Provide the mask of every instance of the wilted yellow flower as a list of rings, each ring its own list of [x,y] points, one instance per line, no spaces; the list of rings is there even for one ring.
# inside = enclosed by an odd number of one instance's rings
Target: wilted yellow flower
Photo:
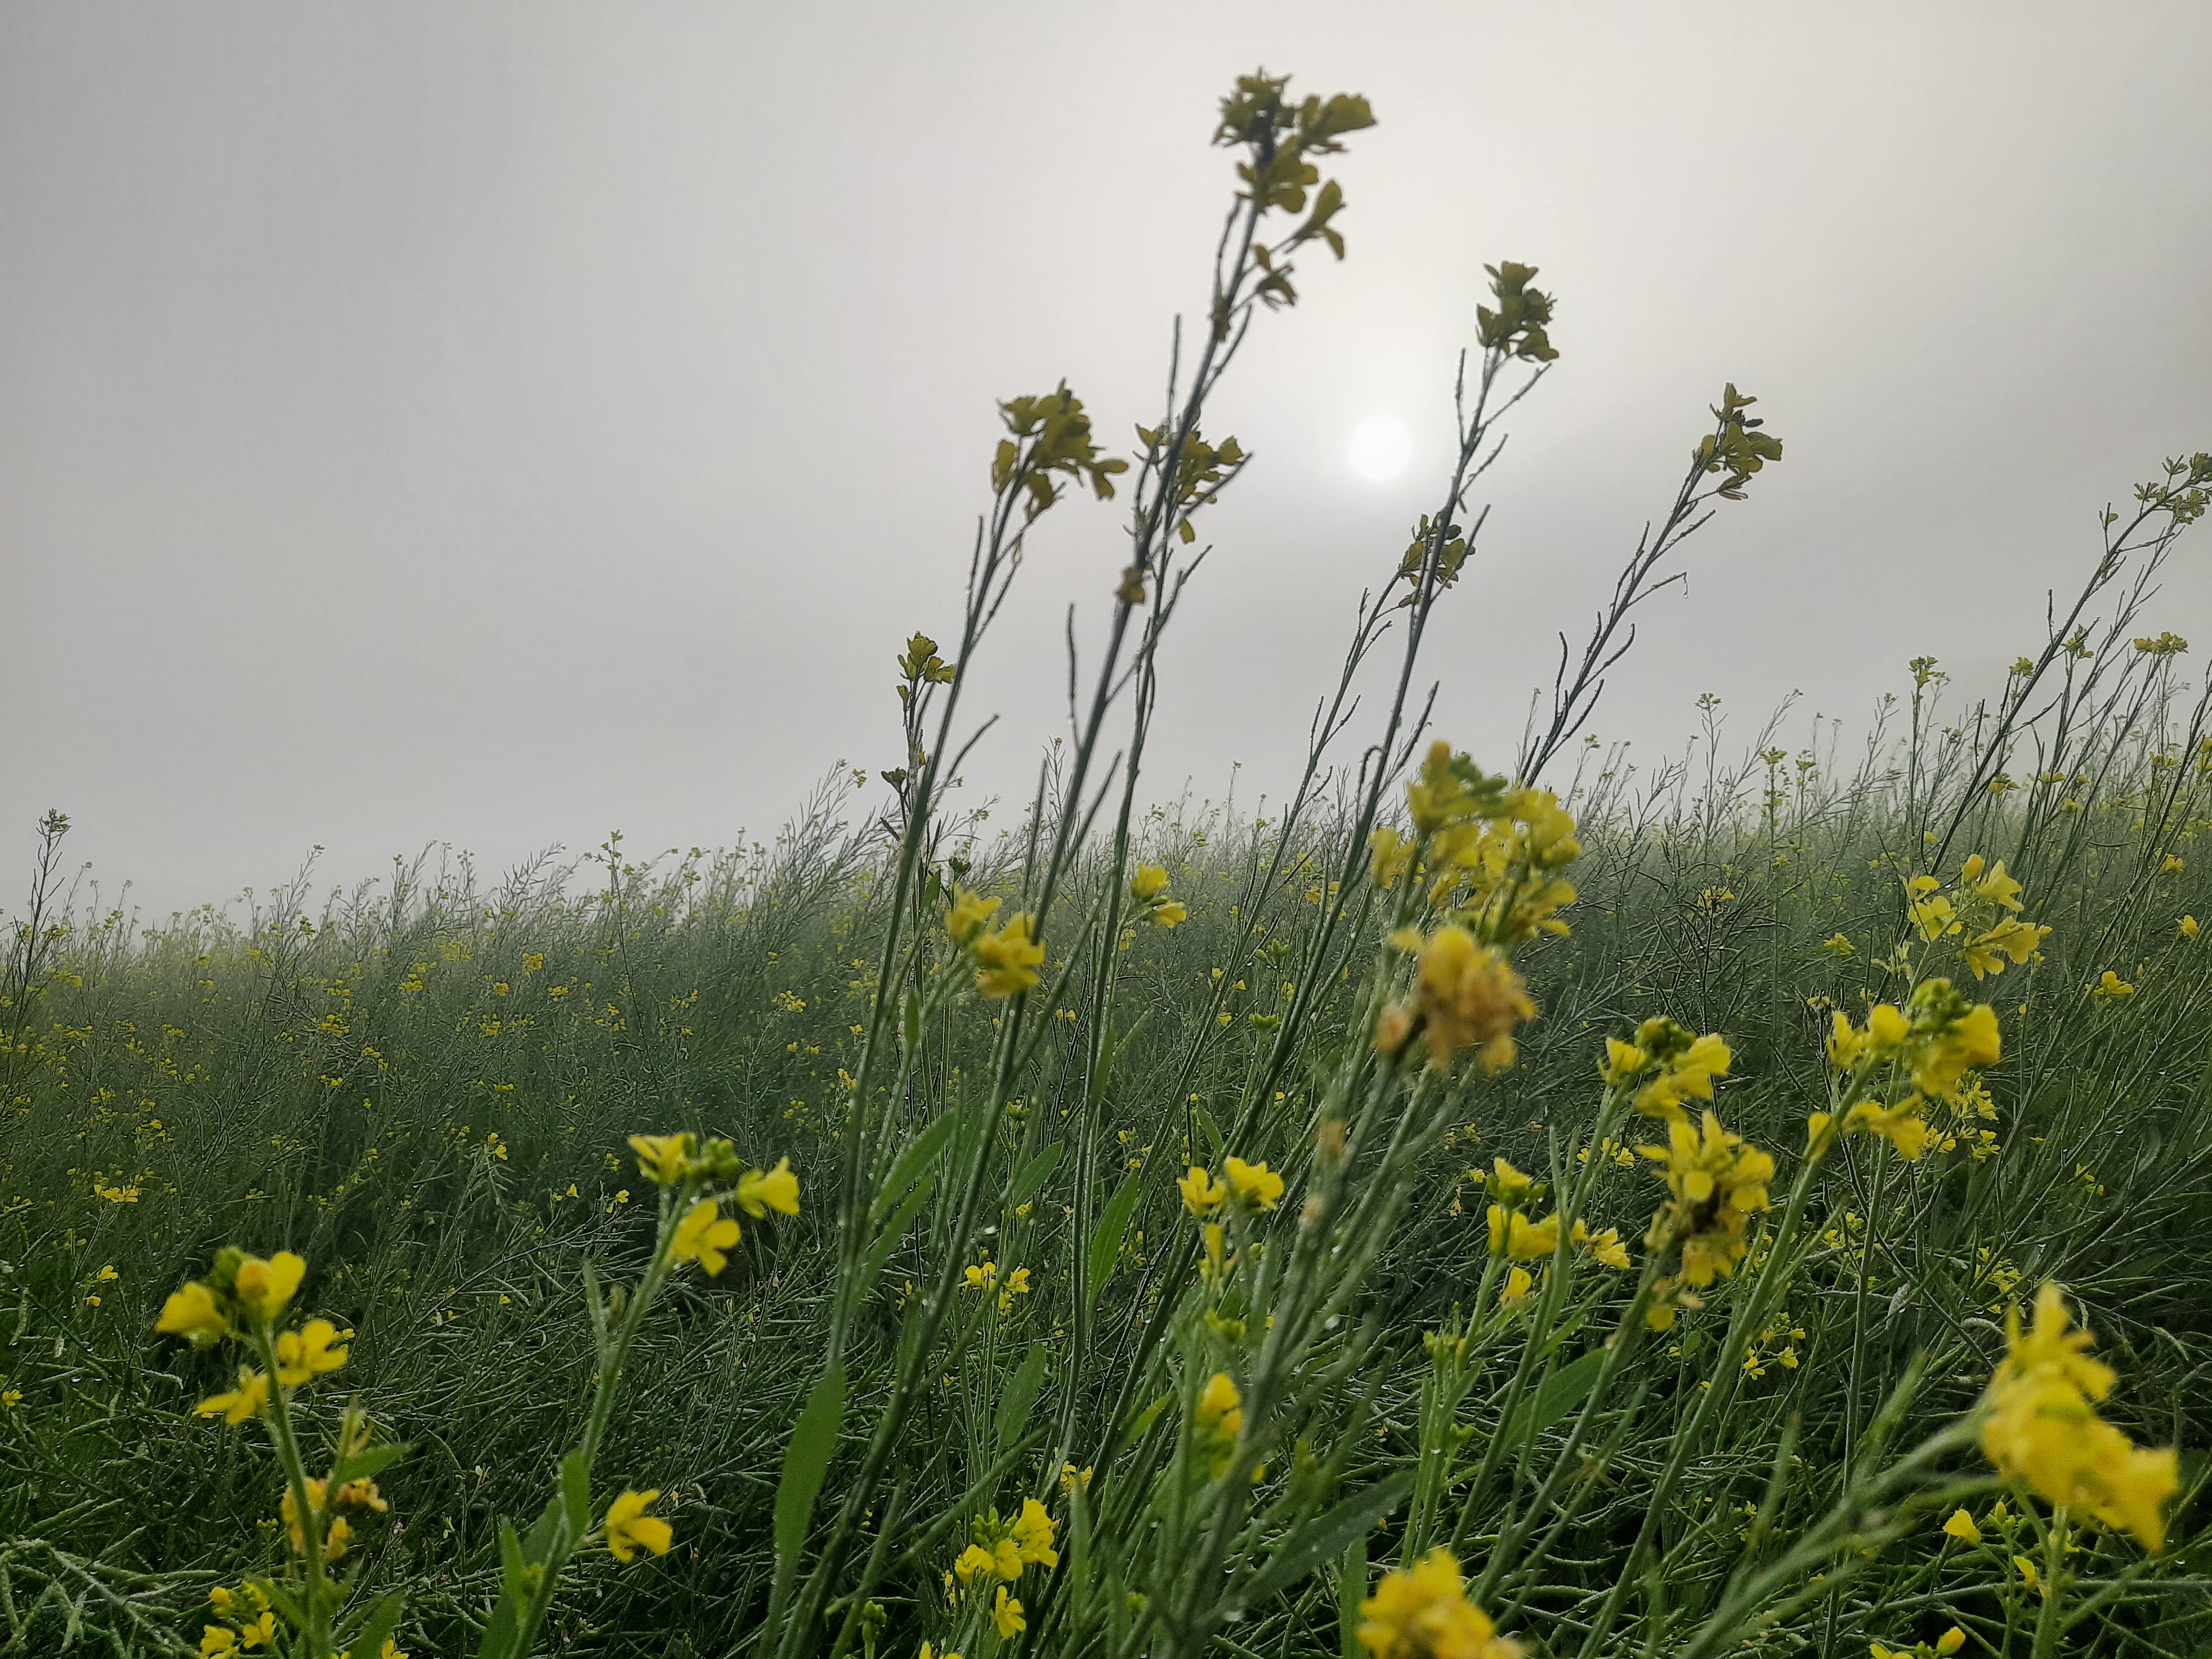
[[[720,1218],[715,1200],[700,1200],[677,1224],[671,1250],[672,1265],[696,1259],[709,1276],[718,1275],[727,1263],[724,1252],[738,1244],[741,1236],[739,1224],[732,1218]]]
[[[627,1489],[611,1504],[605,1520],[605,1536],[608,1548],[618,1562],[628,1564],[641,1546],[657,1556],[665,1553],[672,1540],[672,1528],[667,1522],[645,1514],[645,1510],[661,1495],[658,1488],[641,1492]]]
[[[993,1621],[1001,1639],[1010,1639],[1026,1629],[1023,1603],[1012,1596],[1006,1586],[1002,1585],[998,1589],[992,1613]]]
[[[689,1131],[666,1135],[630,1135],[629,1144],[637,1155],[641,1172],[665,1188],[681,1184],[690,1173],[696,1139]]]
[[[738,1177],[736,1192],[737,1202],[750,1215],[759,1218],[770,1208],[791,1217],[799,1214],[799,1187],[787,1158],[782,1158],[771,1170],[749,1170]]]
[[[289,1251],[278,1251],[270,1259],[248,1256],[239,1265],[233,1294],[239,1305],[264,1322],[279,1318],[303,1279],[307,1263],[300,1255]]]
[[[1239,1207],[1271,1210],[1276,1206],[1285,1188],[1282,1176],[1271,1171],[1266,1163],[1249,1164],[1232,1155],[1224,1160],[1224,1172],[1229,1187]]]
[[[339,1333],[329,1319],[311,1319],[299,1332],[286,1331],[278,1334],[275,1344],[277,1380],[288,1387],[298,1387],[315,1376],[333,1371],[344,1364],[349,1351],[345,1346],[331,1346]]]
[[[222,1415],[228,1425],[236,1426],[266,1412],[270,1395],[269,1377],[247,1366],[239,1368],[237,1389],[203,1400],[194,1410],[197,1416]]]
[[[191,1280],[167,1297],[155,1327],[160,1333],[183,1336],[195,1346],[204,1346],[228,1334],[230,1327],[207,1285]]]
[[[956,890],[955,901],[947,911],[945,921],[946,929],[954,945],[964,948],[975,939],[1001,904],[1002,900],[962,890]]]
[[[975,981],[979,993],[988,999],[1005,999],[1034,988],[1039,981],[1037,969],[1044,958],[1044,948],[1029,937],[1032,919],[1028,913],[1018,914],[995,932],[976,936],[971,947],[976,965]]]
[[[1230,1196],[1226,1184],[1213,1179],[1201,1166],[1191,1165],[1187,1175],[1177,1182],[1185,1206],[1194,1218],[1203,1219]]]
[[[2092,1402],[2105,1399],[2115,1380],[2112,1370],[2082,1352],[2093,1340],[2087,1331],[2073,1331],[2059,1285],[2046,1282],[2039,1292],[2033,1328],[2023,1335],[2017,1305],[2008,1313],[2008,1356],[1997,1366],[1986,1396],[1984,1450],[2002,1474],[2027,1482],[2053,1504],[2087,1508],[2108,1525],[2130,1530],[2152,1551],[2163,1547],[2164,1524],[2159,1508],[2179,1486],[2174,1451],[2139,1448],[2096,1414]]]
[[[1467,1600],[1457,1560],[1449,1550],[1438,1547],[1412,1567],[1386,1572],[1372,1595],[1361,1601],[1358,1640],[1375,1659],[1519,1659],[1521,1645],[1496,1633],[1491,1620]]]
[[[1943,1525],[1942,1531],[1951,1537],[1968,1545],[1978,1545],[1982,1540],[1981,1530],[1966,1510],[1962,1507],[1954,1510]]]

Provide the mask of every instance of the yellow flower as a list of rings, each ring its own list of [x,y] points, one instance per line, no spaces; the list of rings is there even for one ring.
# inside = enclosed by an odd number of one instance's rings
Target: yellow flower
[[[234,1632],[227,1627],[211,1625],[204,1626],[198,1650],[203,1659],[214,1659],[217,1656],[229,1655],[236,1650],[237,1638]]]
[[[672,1265],[696,1259],[709,1276],[718,1275],[727,1263],[724,1252],[739,1243],[741,1227],[734,1218],[720,1218],[715,1200],[700,1200],[677,1225],[670,1255]]]
[[[931,1644],[925,1640],[921,1645],[918,1659],[962,1659],[962,1656],[956,1651],[948,1651],[940,1656],[934,1655]]]
[[[238,1389],[204,1399],[196,1408],[196,1415],[205,1416],[222,1414],[228,1425],[238,1426],[251,1418],[264,1414],[269,1402],[269,1377],[246,1366],[240,1367]]]
[[[630,1135],[629,1144],[637,1155],[641,1172],[665,1188],[680,1185],[689,1175],[695,1148],[695,1138],[690,1131],[666,1135]]]
[[[641,1492],[626,1489],[611,1504],[605,1520],[605,1536],[608,1547],[617,1561],[627,1565],[641,1545],[656,1556],[665,1554],[672,1540],[672,1528],[665,1521],[645,1515],[643,1510],[660,1495],[658,1488]]]
[[[285,1331],[276,1339],[276,1376],[286,1387],[296,1387],[308,1381],[312,1376],[333,1371],[344,1364],[349,1349],[343,1346],[331,1347],[339,1333],[331,1321],[319,1318],[309,1321],[299,1332]]]
[[[1640,1048],[1616,1038],[1607,1037],[1607,1059],[1600,1066],[1601,1079],[1609,1087],[1617,1086],[1637,1076],[1649,1062],[1649,1056]]]
[[[1281,1198],[1285,1186],[1281,1176],[1271,1171],[1266,1163],[1248,1164],[1233,1155],[1224,1160],[1224,1174],[1237,1205],[1245,1207],[1272,1211]]]
[[[970,1265],[963,1270],[967,1288],[972,1290],[988,1290],[994,1285],[997,1278],[998,1270],[996,1262],[987,1261],[978,1265]]]
[[[2083,1353],[2092,1340],[2087,1331],[2072,1331],[2060,1286],[2046,1282],[2039,1292],[2033,1327],[2023,1336],[2017,1306],[2008,1313],[2008,1355],[1998,1366],[1987,1392],[1983,1449],[2001,1474],[2027,1482],[2053,1504],[2087,1508],[2107,1525],[2130,1530],[2153,1552],[2162,1547],[2165,1528],[2159,1508],[2179,1484],[2174,1451],[2139,1448],[2096,1414],[2092,1402],[2105,1399],[2115,1380],[2111,1369]]]
[[[1525,1299],[1532,1289],[1534,1281],[1525,1267],[1516,1266],[1510,1270],[1505,1284],[1500,1291],[1500,1299],[1503,1304],[1515,1304]]]
[[[1171,928],[1188,919],[1188,908],[1181,901],[1168,900],[1156,905],[1150,913],[1152,923],[1164,929]]]
[[[1519,1659],[1521,1645],[1496,1633],[1490,1618],[1468,1601],[1457,1560],[1448,1549],[1438,1547],[1422,1558],[1413,1568],[1389,1571],[1380,1581],[1373,1595],[1361,1601],[1358,1640],[1375,1659]]]
[[[273,1612],[264,1610],[240,1627],[241,1646],[247,1650],[260,1648],[273,1650],[276,1633],[276,1618]]]
[[[955,901],[947,911],[945,924],[948,933],[956,945],[964,948],[975,939],[1000,905],[1001,900],[996,897],[986,898],[978,894],[956,889]]]
[[[1592,1258],[1601,1265],[1615,1269],[1627,1269],[1632,1264],[1626,1243],[1620,1239],[1617,1229],[1609,1227],[1595,1236],[1590,1233],[1583,1221],[1577,1218],[1571,1231],[1571,1243],[1587,1249]]]
[[[1021,1513],[1012,1523],[1010,1537],[1018,1548],[1021,1562],[1050,1568],[1058,1566],[1060,1559],[1054,1547],[1057,1528],[1041,1503],[1033,1498],[1025,1498]]]
[[[1935,1652],[1944,1659],[1958,1652],[1963,1646],[1966,1638],[1966,1633],[1961,1627],[1954,1625],[1939,1637],[1934,1645]]]
[[[1487,1211],[1491,1254],[1505,1254],[1511,1261],[1524,1261],[1548,1258],[1556,1251],[1559,1224],[1556,1213],[1537,1223],[1518,1211],[1509,1212],[1503,1206],[1492,1204]]]
[[[304,1553],[305,1543],[302,1524],[291,1487],[287,1485],[280,1504],[281,1516],[287,1528],[294,1552]],[[344,1553],[350,1529],[343,1519],[332,1522],[324,1539],[324,1554],[325,1560],[335,1560]],[[309,1512],[319,1520],[325,1512],[326,1481],[310,1477],[306,1483]]]
[[[2199,936],[2200,929],[2197,921],[2192,915],[2185,915],[2179,923],[2178,936],[2184,940],[2194,940]]]
[[[1422,947],[1412,1009],[1400,1011],[1407,1033],[1417,1019],[1426,1033],[1431,1065],[1448,1069],[1456,1051],[1474,1047],[1485,1070],[1494,1073],[1511,1065],[1517,1052],[1512,1034],[1516,1024],[1535,1016],[1536,1009],[1518,975],[1497,949],[1478,945],[1468,929],[1450,924],[1437,930]]]
[[[1956,1510],[1943,1525],[1942,1531],[1951,1537],[1968,1545],[1978,1545],[1982,1540],[1981,1530],[1966,1510],[1962,1507]]]
[[[1194,1218],[1204,1219],[1230,1195],[1226,1184],[1215,1180],[1201,1166],[1191,1165],[1187,1175],[1176,1183],[1186,1207]]]
[[[1196,1426],[1200,1433],[1224,1441],[1233,1441],[1241,1432],[1243,1423],[1241,1396],[1231,1377],[1225,1371],[1212,1374],[1201,1394],[1196,1414]]]
[[[195,1346],[206,1346],[228,1334],[230,1328],[207,1285],[192,1280],[168,1297],[157,1322],[158,1333],[183,1336]]]
[[[738,1203],[750,1215],[759,1218],[770,1208],[791,1217],[799,1214],[799,1186],[787,1158],[782,1158],[772,1170],[748,1170],[738,1179],[736,1195]]]
[[[1902,1046],[1911,1035],[1911,1024],[1903,1012],[1893,1004],[1876,1004],[1869,1012],[1866,1032],[1867,1046],[1878,1054],[1891,1054]]]
[[[2114,971],[2108,969],[2103,972],[2100,981],[2090,989],[2094,997],[2106,1000],[2119,1000],[2134,995],[2136,988],[2134,985],[2121,980]]]
[[[1968,967],[1978,981],[1988,974],[2001,972],[2003,963],[2000,957],[2008,957],[2014,965],[2027,962],[2051,931],[2049,927],[2008,917],[1965,945],[1963,954]]]
[[[999,1308],[1002,1314],[1011,1312],[1015,1297],[1030,1293],[1030,1271],[1026,1267],[1015,1268],[1007,1278],[999,1297]]]
[[[992,1614],[994,1625],[1001,1639],[1010,1639],[1026,1629],[1023,1604],[1012,1597],[1006,1587],[1002,1585],[998,1589]]]
[[[273,1321],[281,1316],[303,1278],[307,1265],[302,1258],[291,1251],[278,1251],[270,1259],[246,1256],[237,1270],[234,1291],[234,1300],[249,1313],[264,1321]]]
[[[1169,885],[1170,877],[1164,867],[1154,865],[1139,865],[1132,879],[1132,892],[1139,903],[1148,904]]]
[[[1747,1252],[1744,1234],[1751,1215],[1769,1208],[1767,1184],[1775,1171],[1771,1156],[1743,1144],[1741,1137],[1725,1131],[1710,1109],[1697,1127],[1683,1119],[1670,1125],[1668,1146],[1638,1148],[1644,1156],[1659,1162],[1673,1200],[1655,1217],[1650,1238],[1655,1249],[1679,1241],[1682,1250],[1681,1279],[1701,1290],[1717,1276],[1729,1277]]]
[[[2011,1558],[2012,1564],[2020,1573],[2027,1589],[2036,1592],[2039,1587],[2038,1569],[2034,1562],[2026,1555],[2015,1554]]]
[[[955,1561],[954,1572],[963,1584],[971,1583],[977,1577],[994,1572],[994,1555],[993,1552],[971,1542]]]
[[[1840,958],[1855,955],[1855,946],[1847,935],[1838,932],[1822,943],[1821,948],[1824,952]]]
[[[975,981],[979,993],[988,999],[1005,999],[1026,991],[1039,983],[1037,969],[1044,958],[1044,948],[1030,939],[1031,916],[1027,913],[1018,914],[996,932],[978,936],[971,946],[976,967]]]

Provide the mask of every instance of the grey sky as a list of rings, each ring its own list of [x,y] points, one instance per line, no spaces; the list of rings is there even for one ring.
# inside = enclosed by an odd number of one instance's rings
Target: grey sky
[[[1487,260],[1534,262],[1560,297],[1558,370],[1515,422],[1482,558],[1432,635],[1442,731],[1504,765],[1557,629],[1581,629],[1644,519],[1662,508],[1723,380],[1759,395],[1787,458],[1690,546],[1691,587],[1656,601],[1596,723],[1650,759],[1688,734],[1698,692],[1719,692],[1744,739],[1781,696],[1856,722],[1923,650],[1972,678],[2035,642],[2045,586],[2079,584],[2099,508],[2171,453],[2212,445],[2211,11],[2201,4],[752,6],[14,4],[0,11],[0,667],[10,732],[0,784],[0,878],[11,901],[38,811],[75,814],[70,852],[157,912],[280,878],[317,842],[334,878],[442,838],[496,864],[546,842],[717,843],[770,829],[839,757],[873,770],[898,758],[890,657],[910,629],[948,634],[1001,397],[1069,380],[1116,443],[1155,411],[1171,315],[1199,307],[1231,163],[1206,145],[1216,97],[1254,64],[1371,98],[1381,123],[1345,157],[1346,263],[1309,262],[1301,308],[1261,322],[1213,422],[1255,449],[1169,650],[1157,790],[1284,782],[1363,583],[1381,579],[1439,487],[1451,370]],[[1115,510],[1071,503],[1037,542],[975,697],[1006,718],[969,788],[1020,790],[1058,725],[1060,612],[1079,599],[1095,625],[1119,568]],[[2212,620],[2212,529],[2185,549],[2154,622],[2195,637]],[[1376,412],[1413,428],[1414,465],[1378,485],[1346,465],[1349,431]]]

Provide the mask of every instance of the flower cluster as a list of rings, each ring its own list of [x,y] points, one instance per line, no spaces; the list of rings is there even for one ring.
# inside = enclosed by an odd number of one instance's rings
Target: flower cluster
[[[1966,859],[1958,878],[1948,887],[1934,875],[1918,875],[1907,886],[1907,917],[1923,941],[1953,940],[1976,981],[2002,972],[2008,963],[2019,965],[2034,958],[2051,928],[2021,920],[2022,884],[2007,874],[2002,860],[1990,866],[1978,853]]]
[[[1473,1048],[1484,1070],[1493,1073],[1512,1065],[1517,1051],[1512,1031],[1518,1022],[1535,1017],[1536,1008],[1519,975],[1497,947],[1478,944],[1467,928],[1445,925],[1423,942],[1410,928],[1394,937],[1393,945],[1419,952],[1416,981],[1410,998],[1384,1010],[1376,1024],[1376,1045],[1383,1053],[1395,1055],[1416,1035],[1425,1036],[1431,1065],[1448,1071],[1457,1051]]]
[[[696,1190],[696,1182],[735,1181],[735,1202],[749,1215],[760,1219],[771,1209],[789,1216],[799,1213],[799,1187],[787,1157],[767,1170],[745,1167],[727,1139],[708,1139],[702,1146],[690,1131],[668,1134],[629,1136],[628,1142],[637,1156],[640,1171],[664,1189]],[[726,1264],[726,1253],[741,1241],[741,1227],[734,1217],[722,1216],[716,1199],[701,1198],[689,1206],[678,1222],[671,1243],[670,1260],[674,1266],[696,1260],[709,1276],[719,1275]]]
[[[1651,1321],[1658,1329],[1671,1324],[1676,1306],[1698,1306],[1694,1297],[1680,1293],[1680,1284],[1703,1290],[1717,1278],[1731,1276],[1748,1249],[1746,1237],[1751,1216],[1770,1208],[1767,1185],[1775,1172],[1771,1158],[1725,1129],[1709,1109],[1696,1126],[1685,1117],[1670,1124],[1668,1146],[1639,1146],[1638,1152],[1659,1164],[1671,1198],[1655,1215],[1646,1242],[1655,1251],[1680,1247],[1680,1282],[1661,1281]]]
[[[1921,982],[1901,1009],[1888,1002],[1874,1006],[1863,1027],[1855,1027],[1840,1011],[1833,1012],[1826,1054],[1840,1076],[1842,1113],[1814,1112],[1808,1119],[1808,1156],[1822,1158],[1840,1134],[1860,1130],[1886,1138],[1907,1161],[1919,1158],[1932,1133],[1922,1115],[1927,1095],[1954,1102],[1968,1085],[1968,1076],[1997,1062],[2002,1050],[1996,1014],[1988,1004],[1970,1005],[1948,980],[1937,978]]]
[[[1060,1565],[1055,1543],[1056,1526],[1039,1500],[1030,1497],[1011,1522],[1003,1521],[996,1508],[971,1522],[971,1541],[956,1561],[948,1584],[956,1577],[964,1594],[989,1599],[986,1609],[1001,1639],[1010,1639],[1027,1628],[1024,1606],[1008,1589],[1030,1565],[1049,1570]]]
[[[2008,1357],[1997,1365],[1985,1397],[1984,1451],[2003,1474],[2030,1486],[2052,1504],[2087,1509],[2106,1524],[2129,1530],[2154,1552],[2165,1541],[2160,1506],[2179,1485],[2175,1452],[2139,1447],[2097,1415],[2094,1403],[2106,1399],[2116,1380],[2112,1370],[2083,1353],[2093,1340],[2087,1331],[2073,1331],[2060,1286],[2046,1282],[2038,1294],[2033,1327],[2023,1334],[2016,1304],[2008,1312]]]
[[[1518,1643],[1498,1635],[1489,1617],[1468,1601],[1456,1558],[1440,1547],[1423,1557],[1413,1567],[1387,1571],[1372,1595],[1361,1601],[1357,1639],[1374,1659],[1518,1659],[1522,1650]]]
[[[1224,1371],[1212,1373],[1200,1393],[1193,1422],[1193,1438],[1200,1459],[1216,1480],[1226,1474],[1244,1423],[1242,1396],[1230,1374]]]
[[[1429,870],[1435,871],[1429,899],[1492,944],[1528,941],[1540,933],[1565,934],[1568,925],[1554,914],[1576,898],[1574,886],[1554,873],[1580,855],[1575,822],[1552,793],[1486,775],[1467,757],[1438,741],[1426,755],[1419,776],[1407,786],[1410,813]],[[1388,848],[1392,860],[1403,855],[1402,847]],[[1385,848],[1376,843],[1377,863],[1384,861]]]
[[[167,1297],[155,1326],[161,1334],[179,1336],[198,1348],[234,1335],[252,1351],[262,1352],[279,1383],[289,1390],[343,1367],[349,1351],[342,1342],[353,1335],[323,1318],[311,1319],[296,1329],[277,1328],[307,1271],[304,1258],[287,1250],[264,1260],[233,1247],[220,1251],[207,1279],[188,1282]],[[237,1389],[204,1399],[196,1409],[199,1416],[222,1415],[233,1427],[268,1412],[270,1376],[246,1364],[239,1369]]]
[[[1133,919],[1148,921],[1163,928],[1171,928],[1188,919],[1188,910],[1181,902],[1168,897],[1166,891],[1170,878],[1164,866],[1140,864],[1131,880],[1131,890],[1139,908]]]
[[[946,930],[954,945],[966,954],[974,966],[976,990],[987,999],[1003,1000],[1025,992],[1039,983],[1038,969],[1045,957],[1043,945],[1032,938],[1033,917],[1027,912],[1017,914],[994,932],[989,929],[990,921],[1000,907],[1001,900],[957,889],[945,919]]]
[[[1671,1019],[1659,1017],[1642,1022],[1632,1043],[1608,1038],[1607,1060],[1600,1066],[1601,1078],[1610,1089],[1638,1084],[1632,1104],[1644,1115],[1671,1121],[1686,1119],[1686,1100],[1711,1101],[1714,1078],[1727,1076],[1734,1059],[1725,1041],[1717,1034],[1697,1035]]]

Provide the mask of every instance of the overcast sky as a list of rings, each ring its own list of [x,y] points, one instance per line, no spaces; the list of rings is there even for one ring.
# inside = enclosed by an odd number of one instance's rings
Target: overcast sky
[[[330,877],[366,875],[432,840],[473,848],[486,865],[623,828],[634,849],[763,836],[840,757],[872,770],[898,761],[891,657],[912,629],[949,635],[1001,398],[1069,380],[1116,444],[1154,414],[1173,315],[1199,310],[1232,161],[1206,145],[1218,94],[1254,64],[1371,98],[1380,123],[1341,161],[1348,260],[1309,262],[1299,309],[1261,319],[1212,423],[1259,458],[1211,520],[1216,545],[1167,651],[1155,790],[1282,787],[1363,585],[1381,580],[1440,489],[1451,375],[1489,260],[1533,262],[1559,296],[1557,371],[1515,420],[1481,557],[1431,635],[1442,731],[1504,765],[1558,629],[1582,630],[1645,517],[1662,510],[1724,380],[1757,394],[1788,454],[1689,547],[1689,588],[1656,601],[1595,723],[1654,761],[1689,735],[1698,692],[1719,693],[1743,741],[1781,697],[1857,724],[1923,651],[1972,678],[2037,642],[2045,588],[2077,586],[2096,545],[2094,513],[2170,454],[2212,445],[2212,9],[2202,4],[1198,4],[114,5],[11,2],[0,11],[0,666],[9,738],[0,779],[0,902],[14,903],[40,811],[71,812],[70,853],[155,913],[275,882],[319,842]],[[1076,599],[1094,634],[1124,558],[1115,509],[1070,502],[1036,540],[972,704],[1005,711],[968,792],[1020,791],[1060,716],[1060,615]],[[2154,622],[2195,637],[2212,623],[2212,526],[2185,549]],[[1380,483],[1351,467],[1351,432],[1378,415],[1412,429],[1412,465]]]

